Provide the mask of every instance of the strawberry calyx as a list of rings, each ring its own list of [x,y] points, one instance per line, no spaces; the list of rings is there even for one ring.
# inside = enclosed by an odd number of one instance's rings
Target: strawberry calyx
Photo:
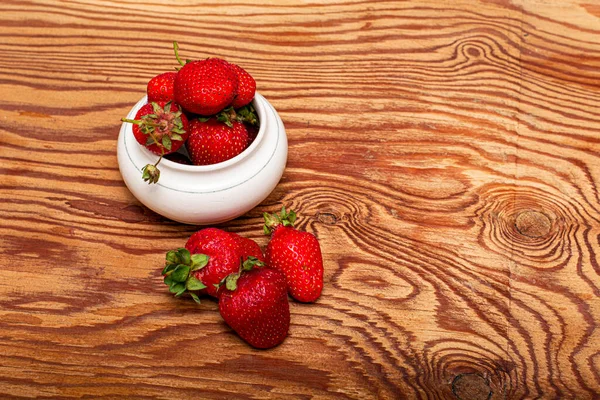
[[[161,160],[163,155],[171,152],[173,145],[173,141],[184,141],[183,136],[186,132],[182,120],[182,112],[180,108],[176,112],[171,111],[172,102],[167,102],[162,108],[157,102],[151,102],[153,113],[143,115],[138,120],[123,118],[121,121],[138,125],[140,132],[147,136],[145,147],[156,145],[161,151],[160,157],[154,165],[148,164],[142,170],[142,179],[150,184],[159,182],[160,172],[157,167]]]
[[[253,126],[258,124],[258,118],[255,109],[252,104],[249,104],[237,109],[237,115],[238,121],[248,124]]]
[[[287,211],[284,205],[279,213],[271,214],[264,212],[263,217],[265,222],[263,230],[266,235],[270,234],[279,226],[293,227],[296,220],[297,216],[296,212],[292,210]]]
[[[164,279],[164,283],[169,286],[169,291],[175,295],[175,297],[179,297],[184,293],[188,292],[195,302],[200,303],[199,296],[193,291],[198,291],[207,288],[201,281],[194,277],[192,273],[203,268],[208,264],[209,256],[202,254],[191,254],[186,248],[180,248],[166,252],[166,259],[165,266],[162,272]]]
[[[223,123],[229,127],[233,127],[233,122],[235,121],[251,125],[258,125],[258,118],[255,110],[253,106],[249,104],[236,110],[231,106],[226,108],[220,112],[215,116],[217,120]]]
[[[245,260],[240,263],[240,267],[238,272],[232,273],[222,279],[220,283],[215,286],[219,289],[224,285],[227,290],[231,291],[235,291],[237,288],[237,282],[244,272],[246,272],[258,267],[259,268],[264,267],[266,264],[257,258],[253,256],[248,256]]]
[[[150,184],[154,184],[157,183],[160,177],[160,171],[157,167],[158,163],[162,160],[162,154],[154,165],[150,164],[147,164],[146,166],[142,168],[142,179]]]

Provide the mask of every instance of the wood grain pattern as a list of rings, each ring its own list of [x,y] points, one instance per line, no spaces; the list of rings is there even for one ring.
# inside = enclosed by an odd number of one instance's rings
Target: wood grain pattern
[[[156,1],[42,0],[2,0],[0,8],[0,398],[266,398],[397,399],[600,399],[600,3],[594,0],[320,1],[181,1],[174,5]],[[299,211],[299,226],[318,235],[326,262],[324,293],[316,305],[293,303],[290,335],[283,345],[268,351],[251,350],[221,321],[216,302],[175,301],[166,291],[159,275],[165,251],[181,245],[196,228],[169,221],[144,208],[123,185],[116,162],[116,140],[121,118],[142,95],[148,78],[175,66],[170,43],[177,39],[187,57],[220,56],[245,66],[258,81],[258,90],[276,107],[285,123],[290,145],[287,169],[279,186],[255,211],[221,226],[267,244],[261,233],[261,211],[277,211],[283,204]]]

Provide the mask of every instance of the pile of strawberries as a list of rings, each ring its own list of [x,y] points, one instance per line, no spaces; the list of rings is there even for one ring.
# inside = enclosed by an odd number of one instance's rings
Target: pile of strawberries
[[[280,213],[272,215],[265,213],[264,231],[270,238],[264,254],[258,244],[251,239],[216,228],[205,228],[193,234],[183,248],[170,251],[166,254],[166,265],[162,273],[171,293],[178,297],[187,292],[198,303],[202,295],[212,296],[218,299],[220,314],[228,325],[245,341],[256,348],[271,348],[281,343],[287,335],[290,324],[290,315],[288,295],[300,302],[315,302],[319,297],[323,287],[323,264],[320,246],[315,236],[292,227],[297,217],[294,211],[286,211],[285,206]]]
[[[160,157],[156,163],[146,165],[142,171],[142,178],[149,183],[157,183],[161,173],[157,167],[163,156],[173,161],[186,164],[203,165],[215,164],[233,158],[249,146],[258,132],[258,119],[252,104],[256,89],[256,82],[250,74],[239,66],[219,58],[210,58],[193,61],[189,60],[183,61],[179,58],[178,44],[174,42],[175,57],[181,66],[176,72],[161,73],[150,80],[147,86],[147,104],[140,108],[134,119],[122,119],[122,121],[132,123],[134,136],[138,143]],[[187,154],[181,151],[184,144]]]

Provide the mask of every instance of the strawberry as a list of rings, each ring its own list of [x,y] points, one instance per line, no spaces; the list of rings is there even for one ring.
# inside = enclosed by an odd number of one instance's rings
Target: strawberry
[[[219,284],[223,278],[239,269],[241,255],[239,243],[229,232],[216,228],[205,228],[193,234],[185,244],[185,248],[192,254],[206,254],[209,258],[206,267],[201,269],[194,273],[194,277],[203,283],[207,288],[200,293],[216,297],[217,291],[215,285]]]
[[[283,206],[281,213],[273,215],[264,212],[265,225],[264,230],[266,234],[272,234],[265,252],[266,263],[271,267],[282,271],[286,277],[289,294],[295,299],[301,302],[313,302],[317,300],[321,293],[323,286],[323,262],[320,246],[315,236],[310,233],[294,229],[293,224],[297,218],[294,211],[287,212]]]
[[[170,287],[175,284],[187,282],[191,278],[201,283],[203,287],[196,286],[195,292],[190,292],[194,300],[198,301],[198,295],[209,295],[217,298],[217,286],[225,277],[239,270],[240,264],[250,258],[259,262],[265,261],[262,251],[256,242],[248,238],[216,228],[205,228],[194,233],[187,241],[184,249],[173,250],[167,253],[167,260],[163,275],[168,279],[167,273],[181,264],[187,268],[175,275],[179,279],[164,281]],[[194,269],[193,259],[199,255],[206,258],[201,265],[197,263]],[[177,294],[182,288],[178,286],[173,292],[178,296],[186,292],[186,289]],[[190,253],[190,257],[181,253]],[[187,291],[192,290],[186,287]]]
[[[250,103],[253,99],[255,94],[256,88],[256,83],[254,79],[247,71],[235,64],[230,63],[230,67],[237,77],[238,82],[237,93],[231,105],[232,107],[237,109],[246,105]]]
[[[209,58],[202,60],[183,62],[178,55],[178,43],[174,43],[175,56],[182,67],[177,73],[174,84],[175,100],[186,110],[193,113],[207,116],[219,113],[229,105],[237,94],[238,82],[237,74],[232,69],[228,62],[219,58]]]
[[[148,83],[147,88],[147,92],[148,102],[169,101],[174,101],[174,83],[177,72],[166,72],[153,77]]]
[[[251,239],[244,237],[232,232],[230,234],[238,244],[240,253],[243,260],[245,260],[250,257],[253,257],[262,262],[265,261],[263,253],[260,247],[256,242]]]
[[[232,121],[230,127],[214,118],[210,118],[207,120],[195,119],[190,122],[190,135],[186,145],[189,154],[192,161],[195,165],[206,165],[213,164],[225,161],[234,157],[241,153],[248,146],[248,134],[247,130],[243,124],[237,121]]]
[[[262,267],[260,262],[249,260],[243,264],[239,271],[228,276],[220,288],[219,307],[220,314],[228,325],[245,341],[254,347],[264,349],[276,346],[284,340],[288,333],[290,322],[290,313],[284,274],[277,270],[266,267]]]
[[[148,164],[143,169],[143,179],[149,183],[156,183],[160,176],[160,172],[157,167],[161,160],[163,155],[175,152],[183,145],[189,135],[189,125],[187,117],[183,114],[179,106],[172,102],[151,102],[141,107],[133,120],[124,118],[121,121],[133,124],[132,130],[136,141],[155,154],[161,156],[154,165]]]

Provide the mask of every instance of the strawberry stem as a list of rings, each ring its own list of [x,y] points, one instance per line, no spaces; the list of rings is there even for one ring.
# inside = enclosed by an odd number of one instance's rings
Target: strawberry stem
[[[185,62],[182,61],[179,55],[179,47],[177,42],[175,40],[173,43],[174,51],[176,59],[182,67],[183,66],[185,65]]]

